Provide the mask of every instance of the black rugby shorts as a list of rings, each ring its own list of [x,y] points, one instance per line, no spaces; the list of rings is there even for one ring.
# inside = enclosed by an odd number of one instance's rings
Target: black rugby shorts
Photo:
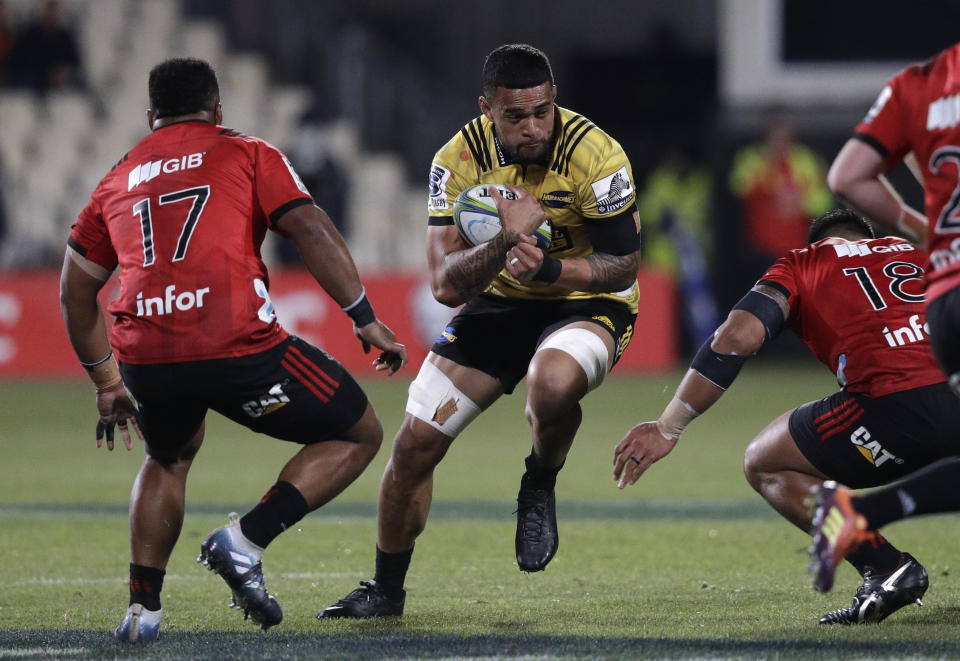
[[[863,488],[886,484],[943,457],[960,454],[960,406],[945,382],[874,398],[843,390],[823,399],[810,402],[795,409],[789,419],[789,430],[799,449],[814,466],[830,478],[853,488]]]
[[[615,364],[632,337],[636,317],[625,304],[604,299],[560,300],[532,300],[510,299],[495,295],[483,294],[469,301],[449,323],[431,348],[433,352],[462,365],[483,371],[499,380],[508,395],[524,377],[530,362],[537,348],[544,339],[559,328],[578,321],[589,321],[603,328],[612,335],[616,347]]]
[[[150,449],[172,451],[181,447],[193,437],[210,408],[254,431],[282,440],[305,444],[334,439],[354,425],[367,409],[367,396],[341,364],[324,351],[297,337],[291,336],[274,347],[259,353],[241,357],[168,364],[137,365],[120,364],[125,384],[139,404],[142,417],[142,429]]]
[[[932,349],[941,367],[948,376],[960,372],[960,287],[951,290],[929,303],[926,310],[926,321],[930,330],[929,334]]]

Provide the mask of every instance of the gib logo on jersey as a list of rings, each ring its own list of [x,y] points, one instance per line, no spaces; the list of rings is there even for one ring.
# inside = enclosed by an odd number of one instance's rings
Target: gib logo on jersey
[[[914,246],[908,243],[884,245],[877,245],[871,246],[866,243],[840,243],[833,246],[838,257],[849,257],[866,256],[872,253],[882,254],[883,253],[906,252],[915,250]]]
[[[178,158],[165,159],[143,163],[135,166],[128,176],[128,192],[141,184],[149,181],[164,173],[172,173],[201,166],[204,152],[186,155]]]
[[[863,456],[875,467],[879,467],[889,460],[893,460],[897,464],[902,464],[904,460],[895,456],[883,448],[879,442],[875,440],[871,440],[871,434],[864,426],[860,426],[850,435],[850,441]]]
[[[614,173],[595,182],[591,183],[591,187],[597,200],[598,213],[605,214],[617,211],[624,207],[632,198],[634,190],[625,166]]]

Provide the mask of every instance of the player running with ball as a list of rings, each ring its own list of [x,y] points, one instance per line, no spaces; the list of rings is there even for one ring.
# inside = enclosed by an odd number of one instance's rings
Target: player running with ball
[[[580,400],[600,384],[628,344],[637,312],[638,224],[631,167],[620,145],[586,118],[555,104],[556,88],[547,56],[529,45],[501,45],[487,56],[482,73],[481,115],[467,124],[438,152],[430,169],[427,250],[434,297],[449,307],[467,303],[439,337],[410,387],[406,412],[380,485],[375,576],[359,588],[318,615],[322,618],[400,615],[404,607],[404,582],[416,539],[425,527],[432,496],[433,471],[459,433],[502,394],[510,394],[521,379],[527,378],[526,416],[531,428],[533,446],[520,480],[515,543],[517,563],[522,571],[543,571],[559,547],[553,489],[581,420]],[[519,199],[506,201],[496,193],[503,232],[475,248],[462,239],[454,225],[450,208],[460,191],[481,184],[510,184]],[[547,255],[531,236],[547,217],[552,224],[552,245]]]

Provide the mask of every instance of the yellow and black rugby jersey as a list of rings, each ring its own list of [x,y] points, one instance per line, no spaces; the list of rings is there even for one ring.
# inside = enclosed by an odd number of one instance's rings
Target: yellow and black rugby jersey
[[[490,121],[483,115],[471,121],[437,152],[430,169],[428,210],[431,222],[447,220],[452,224],[452,204],[459,193],[477,184],[513,184],[523,187],[538,198],[548,214],[552,230],[550,256],[557,259],[583,257],[594,252],[584,221],[597,222],[614,217],[635,206],[635,188],[631,166],[620,144],[583,116],[558,106],[555,110],[555,146],[547,165],[524,165],[507,162]],[[625,302],[636,313],[638,296],[636,281],[628,290],[606,293],[581,292],[538,282],[523,282],[514,278],[504,268],[485,292],[506,297],[530,299],[571,299],[604,298]],[[634,216],[639,233],[639,219],[634,209]]]

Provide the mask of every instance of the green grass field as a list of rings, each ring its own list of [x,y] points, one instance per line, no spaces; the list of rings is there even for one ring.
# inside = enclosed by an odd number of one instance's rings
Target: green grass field
[[[183,535],[167,569],[162,640],[150,648],[133,650],[114,644],[111,633],[126,608],[127,539],[126,500],[143,451],[96,450],[91,387],[76,383],[0,383],[0,658],[492,658],[960,658],[960,585],[952,570],[960,540],[960,519],[951,516],[906,521],[887,528],[891,541],[917,556],[932,575],[924,608],[908,607],[878,626],[835,628],[816,624],[823,611],[847,605],[858,582],[854,570],[842,567],[834,593],[822,596],[808,587],[806,537],[778,517],[743,480],[742,451],[756,432],[782,411],[832,391],[834,384],[827,371],[812,365],[765,365],[758,360],[706,418],[694,422],[674,453],[628,490],[618,491],[612,478],[612,448],[631,425],[655,416],[670,397],[680,375],[611,379],[584,402],[584,423],[557,486],[560,551],[545,573],[525,575],[516,568],[513,549],[515,496],[530,437],[523,418],[523,391],[502,399],[458,439],[436,475],[433,511],[410,568],[405,616],[395,621],[318,622],[314,615],[373,573],[376,489],[413,373],[364,383],[383,421],[387,440],[370,469],[338,499],[277,539],[265,555],[266,582],[284,607],[285,622],[264,635],[227,606],[230,594],[222,581],[195,563],[201,539],[231,511],[245,512],[263,493],[296,447],[253,434],[213,414],[209,417],[207,440],[192,469]]]

